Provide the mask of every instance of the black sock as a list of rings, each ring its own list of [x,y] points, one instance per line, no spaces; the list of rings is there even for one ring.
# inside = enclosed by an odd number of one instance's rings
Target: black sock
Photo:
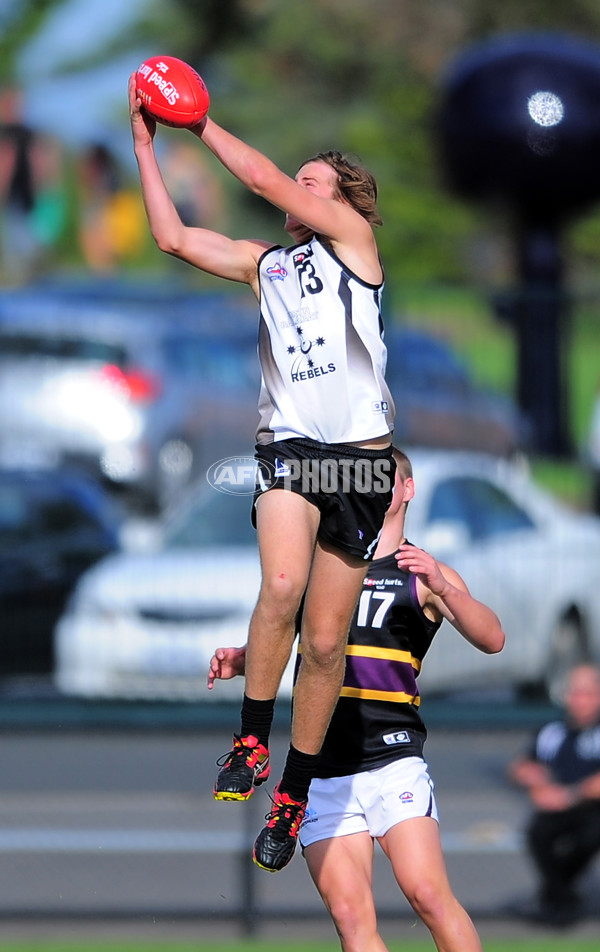
[[[247,697],[244,693],[241,715],[241,736],[255,735],[258,741],[266,747],[269,741],[270,732],[274,711],[275,699],[263,700],[258,700]]]
[[[292,799],[302,801],[307,799],[310,783],[313,778],[319,755],[307,754],[298,750],[291,743],[290,745],[285,765],[278,791],[287,793]]]

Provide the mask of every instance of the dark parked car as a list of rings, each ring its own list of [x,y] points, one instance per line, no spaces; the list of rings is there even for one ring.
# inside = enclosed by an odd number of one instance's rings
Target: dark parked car
[[[2,634],[0,640],[0,676],[47,673],[53,669],[53,628],[78,577],[100,558],[119,549],[122,517],[113,500],[97,486],[79,474],[60,471],[0,470],[0,612]]]
[[[387,379],[396,404],[395,442],[401,446],[421,446],[434,448],[479,450],[505,456],[528,447],[528,425],[512,400],[475,384],[467,366],[445,342],[431,335],[403,325],[393,325],[385,330],[388,353]]]

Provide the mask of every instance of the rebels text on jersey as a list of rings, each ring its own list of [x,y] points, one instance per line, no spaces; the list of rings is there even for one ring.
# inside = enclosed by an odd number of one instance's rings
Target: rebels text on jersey
[[[265,252],[259,262],[260,301],[259,354],[262,375],[259,405],[260,420],[256,439],[258,443],[302,437],[328,444],[357,442],[385,435],[393,429],[394,405],[384,377],[387,359],[381,314],[382,285],[370,285],[355,276],[317,236],[312,241],[286,248],[277,246]]]

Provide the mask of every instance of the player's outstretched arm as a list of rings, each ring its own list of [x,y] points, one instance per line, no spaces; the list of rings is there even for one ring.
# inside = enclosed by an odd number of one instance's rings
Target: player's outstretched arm
[[[505,636],[497,615],[488,607],[471,595],[463,579],[455,570],[439,562],[431,555],[423,550],[411,545],[403,544],[399,548],[396,558],[399,566],[416,574],[422,588],[421,605],[430,607],[441,616],[449,621],[468,642],[485,653],[497,653],[504,647]]]
[[[202,270],[223,278],[249,284],[257,293],[257,279],[256,275],[258,258],[271,243],[254,241],[234,240],[207,229],[187,227],[183,223],[165,185],[156,157],[154,146],[156,123],[142,108],[142,103],[136,93],[135,73],[129,79],[129,96],[130,118],[135,154],[138,166],[144,204],[152,235],[160,250],[186,261]]]
[[[246,646],[238,647],[217,648],[210,661],[207,679],[207,686],[209,690],[213,689],[215,680],[219,679],[227,680],[245,673],[245,668]]]
[[[365,245],[370,253],[376,256],[376,248],[372,229],[369,223],[348,204],[330,196],[325,196],[301,184],[281,170],[273,161],[256,149],[230,133],[208,116],[202,122],[190,128],[191,132],[201,139],[223,165],[230,172],[252,192],[270,202],[295,220],[304,224],[311,232],[329,237],[334,243]]]

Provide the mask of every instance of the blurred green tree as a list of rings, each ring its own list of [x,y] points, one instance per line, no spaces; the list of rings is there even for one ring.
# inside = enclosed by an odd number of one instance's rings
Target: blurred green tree
[[[12,83],[15,79],[17,58],[24,43],[36,34],[48,11],[59,4],[60,0],[6,0],[0,7],[0,85]]]
[[[307,0],[299,7],[270,0],[236,0],[223,6],[218,0],[171,0],[154,5],[155,40],[169,36],[178,55],[194,64],[210,86],[215,118],[266,152],[292,174],[305,156],[321,148],[335,147],[356,153],[377,175],[385,227],[377,235],[391,286],[410,281],[492,281],[506,279],[510,263],[503,244],[503,223],[482,210],[469,208],[446,192],[437,162],[432,128],[439,89],[448,64],[468,45],[495,33],[525,30],[561,30],[589,38],[600,35],[600,8],[594,0],[508,0],[500,5],[481,4],[478,0]],[[262,219],[271,228],[281,221],[276,212],[229,183],[237,226],[242,232]],[[597,233],[592,219],[582,231],[581,251],[589,255],[589,236]]]
[[[121,52],[145,47],[179,56],[196,66],[210,88],[214,118],[263,150],[293,175],[301,159],[319,149],[333,147],[356,153],[374,171],[379,183],[384,226],[378,237],[391,286],[412,282],[491,282],[506,279],[511,265],[503,241],[503,223],[484,211],[467,207],[444,190],[432,133],[437,98],[447,65],[467,46],[497,33],[526,30],[557,30],[600,39],[600,6],[593,0],[506,0],[501,4],[481,4],[480,0],[304,0],[301,6],[265,0],[150,0],[134,30],[126,30],[96,51],[94,61],[79,59],[76,49],[63,70],[76,74]],[[11,78],[19,49],[61,0],[7,0],[0,17],[0,77]],[[232,226],[238,234],[281,227],[281,216],[224,176]],[[572,255],[580,268],[591,267],[600,232],[600,216],[594,212],[573,232]]]

